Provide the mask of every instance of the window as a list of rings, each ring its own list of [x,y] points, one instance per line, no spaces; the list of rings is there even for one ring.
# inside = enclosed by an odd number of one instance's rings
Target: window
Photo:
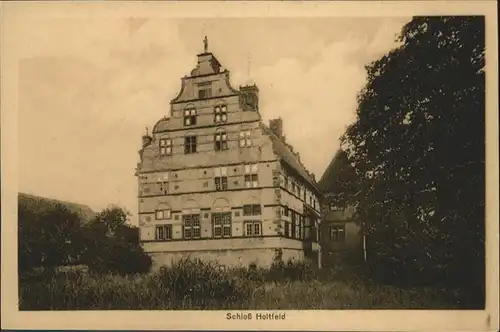
[[[185,150],[185,154],[197,153],[196,152],[197,139],[196,136],[188,136],[186,137],[185,138],[185,142],[184,146]]]
[[[242,131],[241,133],[240,131],[239,146],[240,147],[251,147],[252,143],[251,138],[251,131]]]
[[[157,183],[160,194],[167,195],[168,193],[168,182],[167,182],[162,181]]]
[[[291,232],[290,226],[290,222],[286,221],[284,221],[284,236],[286,237],[290,237],[290,230]]]
[[[172,155],[172,140],[170,139],[160,139],[159,143],[160,147],[160,155],[163,156]]]
[[[292,183],[292,193],[295,193],[296,189],[296,185],[293,181]]]
[[[291,237],[293,238],[297,238],[297,222],[296,213],[293,211],[291,211],[291,219],[292,233]]]
[[[284,185],[285,189],[288,189],[289,184],[289,180],[288,177],[285,176],[284,181]]]
[[[219,191],[227,190],[227,177],[215,177],[215,182],[216,190]]]
[[[301,187],[299,186],[297,186],[297,193],[300,199],[301,193]]]
[[[227,169],[227,168],[228,167],[219,167],[215,168],[215,186],[217,191],[226,190],[228,189]]]
[[[262,227],[261,226],[261,222],[259,221],[245,221],[244,224],[245,236],[258,236],[262,235],[261,232]]]
[[[217,123],[227,122],[227,106],[225,105],[219,105],[221,106],[216,106],[214,109],[214,122]]]
[[[204,89],[200,89],[198,92],[198,98],[201,99],[210,98],[212,95],[212,89],[210,88],[206,88]]]
[[[257,164],[253,164],[251,165],[245,165],[245,187],[248,188],[254,187],[254,188],[258,186],[258,168]]]
[[[193,239],[200,238],[201,234],[200,225],[200,219],[199,215],[195,214],[191,214],[193,215],[184,215],[183,217],[184,239]]]
[[[213,237],[217,238],[226,237],[231,237],[231,213],[213,213],[212,216],[213,233]]]
[[[253,204],[249,205],[243,205],[243,214],[244,216],[248,216],[261,215],[261,205],[257,204]]]
[[[345,240],[345,226],[343,225],[337,225],[339,226],[334,226],[330,228],[330,240],[334,242],[344,242]]]
[[[197,113],[196,109],[187,109],[185,110],[184,111],[184,126],[191,126],[196,125]]]
[[[163,240],[163,241],[172,239],[172,225],[162,225],[160,226],[156,226],[156,240]]]
[[[329,206],[329,210],[332,211],[340,211],[341,209],[338,204],[331,202],[330,202]]]
[[[214,145],[215,151],[219,151],[226,150],[228,149],[227,138],[227,136],[225,132],[219,132],[221,133],[216,133],[214,136]]]
[[[283,212],[284,216],[288,216],[289,214],[289,210],[288,206],[285,206],[284,209],[284,214]]]
[[[164,209],[160,210],[156,210],[155,213],[156,217],[156,220],[171,219],[171,210],[169,209]]]

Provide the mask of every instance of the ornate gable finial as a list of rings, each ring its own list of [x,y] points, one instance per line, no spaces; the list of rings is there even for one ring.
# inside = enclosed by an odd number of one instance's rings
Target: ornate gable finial
[[[206,35],[203,41],[204,45],[204,52],[207,53],[208,49],[208,39]]]

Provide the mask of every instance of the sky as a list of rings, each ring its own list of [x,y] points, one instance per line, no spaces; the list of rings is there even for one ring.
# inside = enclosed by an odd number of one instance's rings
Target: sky
[[[18,27],[17,44],[18,55],[19,191],[88,205],[97,212],[111,203],[121,205],[135,214],[137,210],[137,183],[134,173],[139,157],[138,152],[145,127],[152,128],[157,120],[169,113],[169,102],[179,93],[182,76],[186,75],[195,67],[198,53],[202,52],[204,35],[208,37],[208,48],[230,72],[232,87],[255,82],[260,90],[260,112],[265,122],[272,118],[281,116],[287,141],[300,153],[302,162],[319,179],[339,146],[339,139],[346,127],[355,120],[356,96],[366,81],[365,66],[398,45],[394,39],[409,18],[332,17],[328,18],[195,18],[173,19],[147,18],[54,18],[32,17],[29,22]]]

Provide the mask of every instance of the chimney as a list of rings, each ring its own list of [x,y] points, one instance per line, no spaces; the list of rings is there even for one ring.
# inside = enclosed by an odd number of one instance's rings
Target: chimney
[[[280,116],[276,119],[273,119],[269,120],[269,126],[271,130],[274,134],[280,138],[284,137],[283,136],[283,122]]]

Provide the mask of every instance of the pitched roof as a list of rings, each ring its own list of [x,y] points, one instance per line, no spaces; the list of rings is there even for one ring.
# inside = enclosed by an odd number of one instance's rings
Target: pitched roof
[[[24,204],[27,208],[35,213],[40,213],[48,210],[52,208],[57,204],[60,204],[64,206],[70,211],[78,214],[83,221],[88,221],[93,218],[96,214],[89,206],[81,204],[42,197],[34,195],[23,193],[18,193],[18,200],[19,204]]]
[[[264,132],[269,136],[271,140],[274,153],[284,162],[293,169],[297,172],[311,185],[315,188],[317,188],[317,184],[311,175],[305,167],[299,160],[297,156],[292,152],[286,143],[280,138],[267,126],[261,122],[260,125]]]
[[[335,193],[336,191],[345,189],[344,184],[352,179],[356,176],[354,169],[349,162],[346,152],[341,149],[339,149],[335,154],[318,183],[318,186],[321,191],[325,193],[328,192]]]

